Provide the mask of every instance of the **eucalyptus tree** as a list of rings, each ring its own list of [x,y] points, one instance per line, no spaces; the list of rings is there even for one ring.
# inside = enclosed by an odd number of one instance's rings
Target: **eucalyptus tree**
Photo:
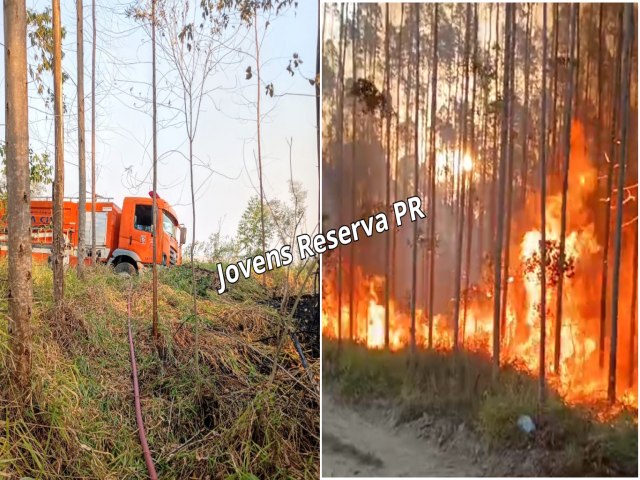
[[[414,120],[415,124],[414,139],[414,154],[415,158],[414,165],[414,196],[418,196],[419,174],[419,116],[420,94],[420,13],[421,5],[417,3],[414,7],[415,15],[415,40],[416,44],[415,85],[415,109]],[[418,233],[417,222],[413,222],[412,262],[412,279],[411,302],[410,308],[411,312],[410,341],[411,353],[415,355],[416,351],[416,312],[417,290],[417,262],[418,240]]]
[[[429,161],[431,170],[430,185],[430,197],[431,213],[429,227],[429,269],[428,292],[428,348],[432,348],[433,344],[434,295],[435,273],[435,256],[436,206],[436,118],[438,71],[438,3],[433,3],[433,43],[432,64],[430,121],[429,142]]]
[[[631,53],[634,36],[638,26],[634,26],[634,5],[630,3],[623,6],[623,36],[622,59],[620,85],[620,123],[619,168],[617,182],[617,192],[615,233],[614,242],[614,257],[612,287],[611,325],[609,369],[608,376],[608,399],[610,403],[614,403],[616,398],[617,353],[620,274],[622,245],[623,193],[627,164],[630,116],[630,97]],[[575,8],[572,15],[577,16]]]
[[[509,108],[508,104],[510,83],[509,78],[510,67],[511,31],[512,24],[510,20],[513,4],[505,4],[505,25],[504,40],[505,46],[504,50],[503,85],[502,120],[500,144],[501,148],[498,177],[499,181],[496,218],[497,228],[494,244],[494,254],[493,329],[493,377],[495,381],[499,374],[501,323],[502,250],[504,226],[504,217],[503,213],[504,207],[506,183],[506,174],[508,147],[508,129],[509,125],[508,118]]]
[[[77,38],[77,90],[78,136],[78,156],[79,178],[78,225],[78,239],[77,270],[79,278],[83,276],[84,262],[86,254],[85,249],[86,240],[85,236],[86,228],[86,172],[85,123],[84,66],[84,33],[83,0],[76,0]]]
[[[64,267],[65,241],[63,230],[64,175],[64,130],[62,80],[62,52],[61,43],[62,39],[60,7],[60,0],[52,0],[53,53],[54,112],[55,148],[54,180],[53,189],[53,250],[52,255],[53,277],[53,293],[56,321],[61,321],[64,317],[63,303],[64,299]]]
[[[577,9],[576,4],[571,4],[569,55],[569,77],[565,95],[563,129],[563,172],[560,236],[560,243],[557,267],[560,274],[558,280],[556,302],[554,341],[554,370],[557,375],[560,370],[561,348],[561,336],[563,312],[563,293],[567,219],[567,196],[569,184],[570,153],[571,147],[571,123],[574,89],[575,53],[577,18]]]
[[[32,292],[31,273],[32,266],[30,228],[31,219],[30,208],[29,135],[28,112],[26,29],[26,9],[25,2],[20,0],[5,0],[4,5],[5,116],[5,139],[7,143],[5,153],[7,174],[8,271],[8,282],[10,294],[8,298],[9,313],[8,318],[8,338],[11,357],[10,367],[15,393],[19,400],[26,399],[29,393],[32,358],[31,331]]]
[[[539,405],[545,402],[546,366],[546,259],[547,255],[546,248],[546,182],[547,140],[547,127],[546,123],[547,111],[547,66],[548,62],[547,53],[548,44],[547,33],[547,5],[543,3],[542,48],[542,95],[541,102],[539,159],[540,167],[540,203],[541,219],[540,230],[541,234],[540,247],[540,309],[540,336],[539,359]]]

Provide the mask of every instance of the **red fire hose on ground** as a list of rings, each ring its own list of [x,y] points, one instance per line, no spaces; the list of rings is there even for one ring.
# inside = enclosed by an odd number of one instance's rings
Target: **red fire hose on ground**
[[[132,375],[136,421],[139,433],[139,437],[143,452],[144,459],[146,464],[150,479],[157,480],[157,475],[146,437],[141,410],[136,360],[132,333],[131,326],[131,285],[130,283],[127,307],[128,335],[129,340],[130,356],[132,371]]]

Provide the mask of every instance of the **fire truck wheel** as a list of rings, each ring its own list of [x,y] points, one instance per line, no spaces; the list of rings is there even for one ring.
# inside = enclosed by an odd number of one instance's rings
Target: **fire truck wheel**
[[[136,274],[136,270],[134,266],[130,263],[129,263],[125,261],[119,263],[119,264],[115,266],[115,272],[118,274],[123,274],[129,276],[133,276]]]

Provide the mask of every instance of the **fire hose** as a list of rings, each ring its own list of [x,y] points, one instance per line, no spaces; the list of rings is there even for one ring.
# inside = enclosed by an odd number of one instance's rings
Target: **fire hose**
[[[132,372],[132,376],[136,421],[139,433],[139,438],[142,449],[145,462],[151,480],[157,480],[157,476],[147,441],[141,410],[137,368],[131,325],[131,282],[129,288],[129,292],[127,304],[127,314],[129,346]]]

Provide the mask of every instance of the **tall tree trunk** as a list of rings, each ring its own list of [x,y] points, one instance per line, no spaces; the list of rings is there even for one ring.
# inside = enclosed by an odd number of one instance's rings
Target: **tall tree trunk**
[[[525,60],[524,75],[524,103],[522,111],[522,158],[521,185],[522,189],[521,196],[521,201],[524,206],[526,200],[528,171],[528,132],[529,102],[529,87],[530,65],[531,25],[531,11],[534,4],[528,4],[526,18]]]
[[[490,199],[490,240],[495,246],[495,235],[497,222],[496,199],[496,183],[501,180],[497,178],[497,171],[499,167],[495,161],[499,158],[498,151],[498,120],[499,118],[497,108],[494,108],[493,117],[493,143],[492,166],[492,173]],[[495,101],[497,106],[499,90],[498,70],[499,64],[499,55],[496,49],[494,66],[495,76]],[[499,42],[500,4],[496,4],[496,45]]]
[[[61,33],[60,0],[53,0],[52,5],[53,29],[53,64],[54,98],[55,146],[55,161],[53,191],[53,252],[52,256],[53,272],[53,294],[56,316],[56,321],[62,321],[64,313],[63,309],[64,293],[64,266],[65,240],[63,233],[64,172],[64,147],[63,114],[61,47]]]
[[[195,199],[193,147],[194,135],[193,131],[189,133],[189,157],[190,179],[192,218],[192,239],[190,251],[191,261],[192,287],[192,301],[193,311],[194,333],[194,356],[196,379],[196,387],[198,390],[200,385],[199,366],[199,328],[197,304],[197,294],[196,271],[194,254],[194,250],[196,242],[196,212]]]
[[[620,142],[619,168],[617,186],[617,199],[616,222],[614,242],[614,256],[612,288],[611,328],[609,370],[608,377],[608,401],[614,404],[616,396],[617,339],[618,327],[618,301],[619,295],[622,231],[624,186],[627,159],[630,99],[630,66],[632,42],[635,30],[634,23],[634,4],[624,4],[624,17],[623,22],[624,28],[621,75],[620,122],[621,129]]]
[[[571,4],[570,36],[569,55],[570,60],[569,71],[569,81],[566,92],[564,111],[564,118],[563,133],[564,138],[562,199],[561,216],[560,239],[560,249],[557,267],[560,274],[557,288],[555,326],[554,361],[554,370],[557,375],[560,371],[561,347],[562,316],[565,250],[566,234],[566,218],[568,185],[570,161],[571,139],[571,129],[572,109],[574,90],[575,48],[576,38],[577,9],[576,4]]]
[[[96,132],[96,115],[95,111],[96,107],[95,97],[96,85],[96,4],[95,0],[92,3],[92,74],[91,101],[92,105],[91,122],[91,189],[92,193],[91,216],[91,264],[95,266],[96,258],[96,201],[97,197],[96,192],[96,179],[95,156]]]
[[[153,179],[152,191],[153,191],[152,205],[153,225],[152,247],[153,251],[152,276],[152,335],[156,343],[159,339],[158,326],[158,298],[157,253],[157,220],[158,216],[157,205],[157,104],[156,67],[156,0],[152,0],[151,5],[151,26],[152,48],[152,131],[153,153],[152,163]],[[193,258],[193,250],[191,254]]]
[[[487,144],[488,138],[488,123],[489,115],[488,111],[489,97],[489,88],[485,83],[482,79],[483,88],[482,102],[483,108],[482,119],[482,159],[481,186],[479,198],[478,245],[478,263],[480,272],[482,273],[484,254],[485,230],[485,221],[487,198],[487,175],[488,157],[487,152],[488,148]],[[493,4],[489,4],[489,11],[488,36],[485,45],[485,54],[490,60],[490,53],[492,29]],[[480,73],[483,77],[485,73]]]
[[[513,195],[514,169],[514,135],[512,123],[513,115],[513,106],[515,98],[515,88],[514,84],[515,70],[516,23],[515,25],[516,6],[511,11],[511,18],[506,21],[511,21],[511,36],[510,47],[509,98],[507,99],[508,111],[508,138],[507,171],[506,180],[507,180],[505,201],[506,207],[504,251],[502,283],[501,296],[501,334],[503,338],[506,333],[506,321],[508,301],[510,250],[511,227]]]
[[[599,365],[602,370],[605,365],[605,353],[606,331],[608,281],[609,265],[609,254],[611,213],[613,189],[614,165],[615,159],[617,158],[616,151],[618,127],[618,102],[616,101],[619,95],[619,82],[613,82],[611,107],[612,109],[610,139],[609,149],[610,153],[610,159],[608,157],[605,211],[603,249],[603,259],[601,283],[599,336]],[[620,78],[622,47],[623,13],[623,7],[620,5],[619,14],[619,27],[620,35],[617,42],[617,48],[615,74],[615,80]]]
[[[402,48],[404,17],[404,4],[401,4],[400,24],[398,46],[398,68],[399,74],[396,85],[396,101],[397,105],[395,119],[396,117],[395,138],[394,181],[394,199],[398,198],[399,163],[400,139],[399,135],[400,127],[400,86],[402,82]],[[396,298],[396,266],[397,233],[398,229],[394,226],[392,230],[391,276],[392,294]],[[407,70],[410,68],[407,61]]]
[[[338,91],[338,127],[337,132],[338,146],[341,152],[338,164],[340,169],[339,190],[339,197],[342,205],[343,197],[343,179],[345,171],[344,166],[345,151],[344,144],[344,74],[346,45],[345,24],[345,3],[341,4],[340,23],[339,57],[338,80],[339,78]],[[341,345],[343,335],[342,330],[342,305],[343,283],[342,260],[342,249],[338,248],[338,254],[337,277],[338,301],[338,340]],[[338,222],[342,223],[342,216],[338,216]]]
[[[419,174],[419,115],[420,91],[420,4],[415,4],[415,18],[416,22],[415,26],[416,44],[416,68],[415,72],[416,78],[416,86],[415,113],[414,152],[415,156],[414,167],[414,196],[418,196]],[[410,332],[411,352],[414,356],[416,352],[416,308],[417,286],[417,269],[418,233],[417,222],[413,222],[412,266],[411,314],[411,328]]]
[[[554,35],[553,44],[552,71],[553,82],[551,120],[551,156],[553,168],[557,170],[557,133],[558,135],[557,114],[558,88],[558,59],[559,37],[559,4],[555,3],[553,5],[553,29]]]
[[[31,332],[32,287],[31,278],[32,263],[31,254],[31,236],[29,143],[27,71],[26,6],[23,0],[4,0],[5,115],[6,165],[7,195],[8,259],[8,292],[7,297],[9,309],[8,324],[8,340],[11,359],[9,366],[14,392],[19,407],[26,404],[30,389],[30,380],[32,359]]]
[[[314,81],[315,86],[316,119],[316,138],[317,170],[318,182],[317,186],[318,190],[317,202],[318,216],[318,232],[322,232],[321,207],[321,190],[322,186],[321,181],[321,101],[320,80],[321,58],[321,34],[320,30],[321,12],[321,0],[317,0],[317,14],[318,18],[317,23],[316,60],[316,73]]]
[[[504,225],[504,216],[503,216],[506,182],[506,173],[508,146],[508,110],[510,59],[511,23],[510,19],[513,4],[505,4],[505,37],[503,83],[502,119],[501,134],[501,152],[500,157],[498,197],[496,217],[497,227],[496,237],[494,243],[494,290],[493,297],[494,301],[493,338],[493,379],[497,380],[499,373],[500,349],[500,330],[501,300],[500,290],[502,284],[501,280],[502,270],[502,248]]]
[[[385,232],[385,339],[385,347],[389,349],[390,300],[390,274],[391,254],[390,235]],[[391,115],[389,110],[380,114],[386,116],[386,178],[385,201],[385,212],[388,212],[390,207],[391,169]],[[388,2],[385,6],[385,94],[390,99],[390,32],[389,9]]]
[[[597,104],[598,126],[598,131],[596,137],[596,146],[598,162],[598,166],[602,165],[600,159],[603,157],[602,132],[604,126],[602,113],[603,113],[602,97],[603,85],[602,76],[603,58],[603,48],[606,40],[603,37],[603,24],[604,4],[601,3],[599,7],[598,34],[598,52],[597,75]]]
[[[438,3],[433,3],[433,36],[432,40],[433,44],[431,101],[430,114],[430,145],[429,149],[431,170],[430,185],[430,200],[431,212],[429,228],[429,253],[430,257],[429,266],[429,272],[428,313],[429,317],[428,334],[428,348],[431,349],[433,345],[434,296],[436,247],[435,243],[436,229],[436,213],[437,209],[436,202],[436,122],[438,61]]]
[[[349,278],[350,282],[349,289],[349,311],[350,333],[350,339],[354,340],[354,330],[357,337],[357,305],[354,305],[355,301],[355,271],[357,263],[357,247],[353,241],[350,245],[350,263]],[[357,136],[356,132],[357,128],[356,120],[357,116],[357,97],[353,94],[352,103],[352,138],[351,161],[351,219],[356,219],[356,213],[356,140]],[[357,32],[356,23],[358,16],[358,6],[355,2],[353,5],[352,33],[352,71],[353,83],[357,78]]]
[[[260,62],[260,46],[258,32],[258,21],[257,8],[254,8],[254,27],[255,41],[256,73],[256,124],[257,156],[259,176],[260,200],[261,243],[262,249],[262,255],[266,255],[266,240],[264,202],[263,173],[263,167],[261,151],[261,112],[260,108],[261,94],[261,78],[260,71],[261,67]],[[263,286],[266,287],[266,274],[262,274],[262,280]],[[192,263],[194,261],[192,257]]]
[[[469,192],[467,204],[467,238],[466,255],[465,278],[462,338],[463,344],[465,336],[468,306],[471,271],[471,264],[473,232],[473,222],[474,218],[473,211],[474,198],[476,194],[474,184],[474,173],[472,169],[469,173]],[[478,38],[478,19],[477,4],[475,4],[473,18],[473,39],[474,44],[473,59],[473,79],[470,136],[470,153],[473,163],[473,169],[477,164],[475,125],[476,99],[477,68],[478,60],[477,56]]]
[[[542,4],[543,14],[542,40],[543,44],[542,59],[542,83],[541,116],[539,155],[540,155],[540,186],[541,236],[540,247],[541,251],[540,274],[541,297],[540,304],[540,336],[539,359],[539,377],[538,400],[539,406],[545,402],[546,390],[546,272],[546,183],[547,139],[547,127],[546,123],[547,117],[547,42],[547,4]]]
[[[78,122],[78,148],[79,182],[78,221],[78,231],[77,272],[79,277],[83,279],[86,243],[85,235],[86,225],[86,167],[85,160],[86,156],[85,137],[84,66],[83,6],[83,0],[76,0],[77,32],[77,80]]]
[[[467,154],[468,101],[469,71],[471,16],[471,4],[467,3],[466,10],[465,33],[465,47],[464,56],[463,79],[464,83],[462,112],[461,117],[462,133],[461,147],[458,154],[459,196],[457,199],[459,203],[458,212],[458,219],[456,247],[456,264],[454,273],[455,277],[455,299],[453,321],[453,347],[454,351],[458,351],[461,294],[462,256],[462,249],[464,228],[466,184],[467,171],[464,165],[464,159]]]

